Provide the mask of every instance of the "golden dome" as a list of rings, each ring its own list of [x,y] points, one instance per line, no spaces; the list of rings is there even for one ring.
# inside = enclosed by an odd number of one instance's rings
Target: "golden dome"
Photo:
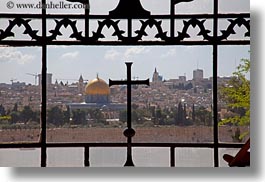
[[[101,79],[97,76],[97,78],[93,80],[92,80],[86,85],[85,90],[85,94],[88,95],[109,95],[110,93],[110,89],[108,85],[105,81]]]

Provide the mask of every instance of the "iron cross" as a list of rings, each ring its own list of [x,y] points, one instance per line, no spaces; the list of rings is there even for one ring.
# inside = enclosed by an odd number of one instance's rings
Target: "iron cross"
[[[131,89],[132,85],[148,85],[149,87],[149,79],[143,80],[132,80],[131,77],[131,67],[133,63],[131,62],[126,62],[127,70],[127,80],[115,81],[109,79],[109,86],[116,85],[127,85],[127,128],[128,129],[124,130],[124,134],[127,138],[127,160],[125,164],[125,166],[134,166],[132,159],[131,140],[131,139],[135,134],[135,132],[133,128],[132,130],[131,113]]]

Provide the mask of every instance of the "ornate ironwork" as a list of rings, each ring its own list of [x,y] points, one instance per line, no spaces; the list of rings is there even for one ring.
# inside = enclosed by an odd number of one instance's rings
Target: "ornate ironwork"
[[[69,38],[73,38],[86,44],[92,44],[101,40],[104,40],[105,36],[102,32],[105,26],[108,28],[112,27],[114,30],[112,36],[116,36],[119,41],[126,43],[141,43],[143,37],[148,35],[145,31],[147,27],[153,28],[154,26],[157,32],[154,38],[159,39],[165,43],[173,44],[171,43],[177,44],[186,39],[190,38],[188,31],[191,26],[194,28],[197,26],[201,31],[196,36],[202,36],[204,41],[208,41],[210,42],[214,40],[220,41],[224,41],[228,39],[230,35],[237,33],[234,30],[235,26],[244,26],[247,30],[244,35],[246,37],[250,37],[250,20],[246,20],[243,16],[235,19],[227,19],[230,23],[226,29],[221,31],[222,35],[217,37],[211,36],[212,31],[208,29],[204,26],[206,19],[201,20],[197,18],[192,18],[188,20],[183,20],[184,25],[182,31],[178,31],[178,35],[173,37],[166,35],[169,33],[163,30],[162,20],[157,20],[153,18],[150,18],[146,20],[138,20],[142,23],[140,29],[134,31],[137,35],[133,37],[125,36],[126,31],[119,27],[120,20],[114,20],[107,18],[102,21],[98,21],[98,26],[97,30],[92,32],[93,35],[90,37],[86,37],[82,35],[83,31],[78,31],[76,24],[77,20],[73,20],[66,18],[59,20],[55,20],[56,25],[54,29],[48,31],[52,34],[46,38],[47,44],[52,41],[56,41],[57,37],[63,35],[60,31],[63,25],[65,28],[70,27],[72,31],[72,33]],[[12,20],[9,20],[9,26],[5,29],[0,29],[0,40],[2,41],[9,37],[14,37],[15,33],[11,30],[16,26],[20,27],[24,26],[25,30],[23,34],[27,34],[33,40],[37,41],[41,40],[42,36],[37,35],[38,31],[31,28],[29,23],[31,19],[16,18]]]
[[[221,35],[217,36],[217,37],[213,35],[213,31],[205,27],[205,22],[213,20],[215,18],[211,14],[207,15],[183,15],[179,15],[175,14],[174,7],[181,2],[188,2],[193,0],[171,0],[171,13],[167,15],[150,15],[150,12],[143,9],[139,0],[131,1],[120,0],[119,4],[115,10],[109,12],[109,15],[89,15],[87,11],[85,16],[80,15],[76,15],[75,18],[68,18],[68,16],[63,16],[63,18],[56,18],[59,16],[53,15],[46,15],[48,19],[54,19],[55,23],[55,27],[47,31],[52,35],[47,36],[45,40],[46,44],[51,44],[56,41],[56,42],[60,42],[56,39],[64,34],[59,31],[63,27],[71,29],[72,33],[68,38],[72,38],[81,43],[79,44],[99,44],[107,40],[108,37],[105,37],[103,30],[104,27],[110,28],[111,26],[114,30],[112,36],[116,37],[119,42],[113,41],[116,44],[138,44],[147,43],[151,44],[155,41],[164,44],[179,44],[190,41],[191,36],[188,32],[191,26],[192,28],[198,27],[200,31],[197,36],[202,36],[202,41],[197,41],[210,44],[214,41],[228,41],[230,36],[236,33],[234,29],[237,26],[241,27],[244,26],[246,30],[244,37],[250,37],[250,25],[249,14],[239,14],[235,16],[234,14],[221,14],[215,15],[222,19],[226,19],[229,24],[226,29],[220,30],[219,31]],[[0,29],[0,43],[4,41],[7,38],[15,36],[15,32],[12,31],[15,26],[19,27],[24,26],[25,30],[23,34],[27,34],[32,40],[38,41],[42,39],[42,35],[37,35],[38,30],[34,30],[29,23],[33,19],[24,18],[21,16],[14,15],[14,20],[9,20],[9,24],[6,28]],[[83,31],[79,31],[76,24],[79,18],[85,19],[87,23],[85,25],[85,33],[90,29],[88,22],[97,19],[104,19],[97,22],[96,31],[92,31],[89,37],[87,32],[84,36]],[[153,29],[157,32],[154,37],[150,37],[150,41],[142,40],[144,36],[149,36],[146,31],[147,27]],[[127,29],[120,25],[120,19],[128,19]],[[169,31],[162,26],[163,21],[169,21],[171,22]],[[175,20],[179,20],[184,19],[178,24],[183,27],[181,31],[176,31],[176,24]],[[132,20],[140,22],[141,26],[137,29],[133,29]],[[89,4],[88,0],[81,1],[77,0],[71,0],[71,2],[77,2]],[[137,35],[131,36],[133,31]]]

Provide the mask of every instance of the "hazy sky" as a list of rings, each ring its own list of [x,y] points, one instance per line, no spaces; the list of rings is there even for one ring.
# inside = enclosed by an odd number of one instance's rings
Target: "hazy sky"
[[[48,46],[48,72],[53,74],[53,82],[57,79],[69,79],[70,83],[74,79],[78,79],[81,73],[85,79],[91,79],[95,78],[97,73],[106,81],[110,78],[115,79],[121,79],[126,77],[125,71],[126,71],[124,62],[129,61],[133,62],[133,70],[132,74],[140,79],[151,78],[155,67],[164,79],[176,78],[185,74],[189,80],[192,78],[192,71],[197,68],[203,69],[205,78],[212,76],[212,46],[134,46],[132,47],[118,46]],[[36,47],[18,48],[6,48],[0,47],[0,83],[4,82],[9,83],[11,79],[16,79],[21,82],[34,83],[34,77],[26,73],[40,73],[41,67],[41,49]],[[241,58],[250,58],[249,52],[251,46],[219,46],[219,67],[218,71],[220,76],[230,76],[239,63]],[[201,13],[212,13],[212,0],[196,0],[192,3],[187,3],[179,4],[176,8],[176,13],[188,13],[192,12]],[[221,12],[240,11],[249,12],[249,0],[221,0],[219,7]],[[108,11],[116,7],[118,0],[90,0],[91,8],[91,14],[108,14]],[[141,0],[142,4],[145,9],[149,10],[154,14],[169,14],[169,1],[161,0],[152,0],[152,4],[149,0]],[[8,0],[1,0],[0,5],[0,12],[22,12],[39,13],[41,10],[28,10],[9,9],[5,7]],[[28,39],[28,37],[23,35],[24,28],[15,27],[14,32],[18,35],[22,35],[15,38]],[[5,19],[0,19],[0,29],[5,28],[9,21]],[[48,10],[48,13],[69,13],[69,10],[58,11]],[[236,26],[236,30],[242,35],[246,31],[244,27],[240,28]],[[32,21],[32,25],[35,29],[39,29],[39,21]],[[69,29],[61,28],[63,34],[70,35]],[[54,28],[54,21],[48,21],[48,28]],[[190,33],[196,35],[198,32],[198,28],[190,30]],[[219,27],[226,28],[226,22],[222,22]],[[78,26],[82,30],[83,22],[77,22]],[[112,31],[105,29],[105,33],[111,35]],[[28,0],[12,1],[15,2],[29,2]],[[78,10],[73,13],[82,13],[84,10]],[[31,0],[30,2],[38,2],[37,0]],[[211,23],[207,24],[211,29]],[[167,23],[163,25],[167,28]],[[152,30],[148,33],[152,34]]]

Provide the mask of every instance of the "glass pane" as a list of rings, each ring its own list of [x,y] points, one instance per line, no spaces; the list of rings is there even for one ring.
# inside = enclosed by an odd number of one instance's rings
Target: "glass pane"
[[[211,149],[192,148],[191,148],[176,148],[175,151],[175,166],[178,167],[214,167],[213,156],[213,150]]]
[[[250,0],[222,0],[217,2],[219,2],[219,12],[222,13],[232,13],[230,12],[234,13],[237,12],[244,13],[242,12],[249,13],[250,13]]]
[[[46,0],[46,10],[47,14],[84,14],[86,8],[90,8],[88,6],[82,3],[74,2],[65,1],[59,0]]]
[[[124,123],[119,121],[119,112],[126,107],[126,103],[117,101],[114,97],[113,90],[108,87],[108,79],[116,75],[120,75],[118,69],[123,66],[123,62],[115,61],[109,61],[108,58],[103,58],[108,55],[108,50],[113,48],[107,47],[102,48],[98,47],[77,47],[73,46],[69,47],[64,47],[50,46],[48,50],[48,71],[51,78],[48,87],[47,97],[48,97],[47,121],[48,126],[47,137],[48,142],[126,142],[126,139],[123,135]],[[117,77],[122,79],[121,75]]]
[[[47,167],[83,167],[84,165],[84,149],[82,148],[48,148],[47,151]]]
[[[125,165],[126,157],[126,148],[107,148],[100,147],[96,148],[90,148],[90,166],[93,167],[123,167],[124,163]]]
[[[21,142],[38,141],[40,132],[40,99],[41,101],[40,87],[37,83],[38,74],[37,73],[41,68],[40,64],[41,52],[39,48],[28,48],[0,47],[0,68],[1,66],[0,76],[0,142]]]
[[[133,161],[136,167],[169,167],[170,165],[169,148],[160,148],[156,147],[142,148],[138,147],[140,148],[135,147],[134,149],[133,147]]]
[[[114,10],[117,6],[119,2],[119,0],[107,0],[109,1],[103,0],[91,0],[89,1],[90,3],[90,14],[95,15],[95,14],[98,15],[108,15],[110,10],[111,11]],[[104,3],[104,7],[103,5]]]
[[[139,142],[209,142],[213,140],[212,119],[211,113],[212,97],[212,82],[211,77],[212,73],[211,54],[211,47],[199,47],[195,46],[191,47],[168,46],[164,47],[144,47],[139,54],[132,54],[141,48],[138,47],[130,48],[131,55],[134,62],[132,72],[134,80],[150,78],[150,86],[141,85],[132,87],[132,117],[133,125],[136,129],[136,134],[132,141]],[[142,66],[144,62],[147,66]]]
[[[51,128],[48,132],[48,141],[115,142],[125,142],[126,140],[122,133],[126,126],[126,115],[127,89],[126,85],[116,85],[108,88],[108,79],[117,80],[126,79],[126,66],[123,61],[133,60],[132,75],[133,80],[150,78],[151,86],[137,85],[133,86],[132,90],[133,112],[133,125],[136,129],[136,135],[132,140],[136,142],[207,142],[212,141],[212,127],[211,106],[212,102],[211,79],[212,72],[211,59],[211,47],[178,47],[176,46],[158,47],[139,46],[135,47],[89,47],[75,46],[67,47],[49,46],[48,53],[48,71],[52,77],[51,82],[48,87],[48,127]],[[90,90],[92,84],[97,84],[97,82],[102,82],[102,89]],[[153,80],[155,67],[159,75],[158,78],[163,74],[163,80]],[[166,114],[166,118],[161,116]]]
[[[218,67],[218,96],[219,130],[219,140],[222,142],[242,142],[246,141],[249,137],[250,127],[250,117],[249,113],[250,107],[250,73],[248,69],[246,73],[241,69],[245,69],[250,63],[250,55],[249,51],[251,46],[219,46]],[[240,64],[242,67],[238,68]]]
[[[0,152],[0,166],[3,167],[39,167],[40,165],[40,149],[30,148],[24,148],[22,149],[1,149]]]
[[[3,13],[17,14],[19,13],[36,14],[40,14],[41,12],[41,5],[40,0],[29,0],[31,1],[25,0],[11,0],[13,1],[7,0],[1,0],[0,5],[0,12]]]
[[[213,0],[195,0],[197,1],[187,2],[183,2],[175,5],[175,14],[198,14],[213,13]]]
[[[236,155],[240,149],[236,148],[221,148],[223,149],[219,149],[219,166],[222,167],[229,167],[227,162],[223,159],[224,154],[228,154],[232,156],[236,156]]]

